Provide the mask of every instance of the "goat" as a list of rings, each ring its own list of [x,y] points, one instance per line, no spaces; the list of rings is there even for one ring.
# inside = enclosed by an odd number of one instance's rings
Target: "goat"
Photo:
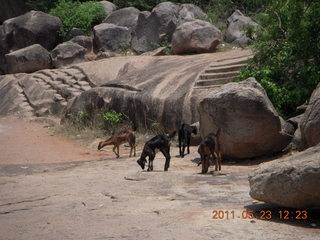
[[[120,157],[119,152],[119,146],[124,143],[127,142],[128,142],[131,148],[129,157],[133,156],[132,155],[133,150],[134,152],[134,156],[136,156],[136,145],[135,147],[136,142],[136,138],[134,133],[135,129],[134,128],[132,129],[123,130],[115,134],[114,134],[108,139],[104,141],[99,142],[98,149],[99,150],[108,145],[114,145],[113,150],[117,157],[118,158]],[[114,150],[117,149],[117,152]]]
[[[188,124],[183,123],[180,128],[179,131],[178,137],[179,141],[179,153],[182,158],[184,157],[185,148],[187,147],[187,153],[190,154],[190,149],[189,151],[191,136],[192,133],[196,135],[197,133],[197,127],[195,126],[191,126]]]
[[[170,165],[170,158],[171,160],[170,151],[170,140],[175,136],[176,132],[175,130],[173,133],[168,136],[161,134],[154,137],[146,142],[140,157],[137,161],[137,162],[143,170],[145,167],[145,163],[147,162],[146,157],[150,158],[149,159],[147,172],[148,171],[153,171],[153,161],[155,157],[156,153],[156,149],[159,149],[165,157],[166,159],[164,169],[164,171],[168,171],[168,169]]]
[[[202,165],[202,174],[207,173],[209,168],[210,162],[211,161],[209,161],[211,154],[213,158],[216,157],[215,162],[215,171],[221,171],[221,149],[219,137],[220,136],[221,128],[219,128],[216,134],[212,133],[211,133],[204,138],[200,145],[198,149],[198,153],[200,154],[201,160],[198,164],[198,167],[201,163]]]

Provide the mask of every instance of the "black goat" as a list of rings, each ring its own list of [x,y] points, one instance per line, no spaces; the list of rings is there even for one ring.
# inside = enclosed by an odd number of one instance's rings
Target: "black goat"
[[[148,169],[146,170],[150,171],[153,171],[153,161],[155,157],[156,153],[156,149],[158,149],[162,152],[166,159],[165,165],[164,167],[164,171],[167,171],[170,165],[170,158],[171,160],[170,153],[170,141],[174,136],[177,133],[174,131],[173,133],[168,136],[161,134],[154,137],[146,142],[144,146],[143,150],[141,154],[140,159],[137,160],[137,162],[141,167],[143,170],[145,167],[145,163],[147,162],[146,157],[149,157]]]
[[[200,154],[201,160],[198,165],[202,164],[202,173],[207,173],[209,168],[210,163],[209,159],[212,154],[213,159],[216,155],[215,164],[215,171],[221,170],[221,148],[219,139],[221,128],[219,128],[216,134],[212,133],[211,133],[204,138],[200,145],[198,149],[198,153]]]
[[[189,151],[191,136],[192,133],[196,135],[197,133],[197,127],[195,126],[191,126],[188,124],[183,123],[180,128],[179,131],[178,137],[179,141],[179,153],[182,158],[184,157],[185,148],[187,147],[187,153],[190,154],[190,149]]]

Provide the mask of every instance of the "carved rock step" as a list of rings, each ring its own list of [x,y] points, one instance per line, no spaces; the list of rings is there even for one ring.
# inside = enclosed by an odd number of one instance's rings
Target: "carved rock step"
[[[248,63],[246,62],[252,58],[252,55],[248,56],[243,56],[238,58],[226,59],[219,61],[216,62],[209,66],[209,68],[213,68],[217,67],[228,66],[232,65],[243,64]]]
[[[197,81],[195,84],[195,86],[209,86],[214,85],[216,86],[228,83],[233,81],[236,78],[232,78],[229,77],[225,78],[220,78],[216,79],[206,80]]]
[[[207,69],[206,69],[204,73],[214,73],[231,72],[238,71],[240,68],[244,66],[244,64],[235,64],[233,65],[229,65],[225,66],[227,65],[219,66],[212,66]]]
[[[239,75],[238,71],[233,71],[235,72],[220,73],[216,74],[218,73],[212,73],[214,74],[210,73],[211,74],[206,73],[202,74],[199,76],[199,80],[208,80],[227,78],[232,79],[238,76],[239,76]]]

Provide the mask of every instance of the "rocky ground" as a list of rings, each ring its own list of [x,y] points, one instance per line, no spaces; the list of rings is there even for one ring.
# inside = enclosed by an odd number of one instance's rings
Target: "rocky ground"
[[[28,123],[18,119],[0,119],[0,239],[10,240],[25,239],[227,239],[320,239],[320,213],[315,211],[308,211],[307,220],[294,219],[296,210],[280,208],[255,201],[249,195],[248,173],[258,165],[260,160],[243,162],[240,164],[224,161],[221,172],[202,175],[196,163],[199,159],[194,146],[191,150],[191,154],[182,159],[177,157],[178,149],[173,146],[171,166],[168,172],[163,172],[164,158],[158,153],[154,163],[155,171],[151,172],[142,171],[136,163],[137,158],[128,158],[128,149],[120,148],[122,158],[115,159],[110,146],[101,152],[95,151],[94,144],[89,147],[83,147],[52,134],[45,124]],[[279,211],[292,211],[289,220],[279,219]],[[269,220],[261,219],[263,211],[270,210],[272,216]],[[249,219],[245,211],[253,210],[257,218]],[[212,219],[215,211],[221,210],[220,219]],[[138,147],[138,155],[142,148],[141,143]]]

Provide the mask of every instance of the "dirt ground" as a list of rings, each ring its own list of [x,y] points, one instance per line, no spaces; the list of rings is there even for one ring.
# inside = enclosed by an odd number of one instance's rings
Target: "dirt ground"
[[[182,159],[177,157],[178,149],[173,146],[171,164],[168,172],[163,172],[164,158],[159,152],[154,162],[155,171],[151,172],[142,171],[136,162],[138,157],[128,158],[128,149],[121,146],[121,159],[116,159],[111,151],[111,147],[106,147],[106,151],[97,151],[95,142],[88,147],[80,146],[75,142],[71,142],[52,134],[46,124],[32,123],[21,120],[8,118],[0,120],[0,240],[69,239],[152,239],[163,240],[214,239],[218,240],[237,239],[320,239],[320,221],[319,212],[308,210],[308,220],[280,220],[278,212],[285,209],[255,201],[249,196],[248,173],[258,165],[259,161],[238,163],[224,162],[220,173],[199,174],[201,168],[197,166],[198,156],[196,147],[192,147],[191,154]],[[272,219],[261,219],[261,212],[271,210]],[[249,219],[247,212],[253,211],[255,218]],[[220,213],[216,219],[212,219],[215,212]],[[143,146],[138,145],[138,156]]]

